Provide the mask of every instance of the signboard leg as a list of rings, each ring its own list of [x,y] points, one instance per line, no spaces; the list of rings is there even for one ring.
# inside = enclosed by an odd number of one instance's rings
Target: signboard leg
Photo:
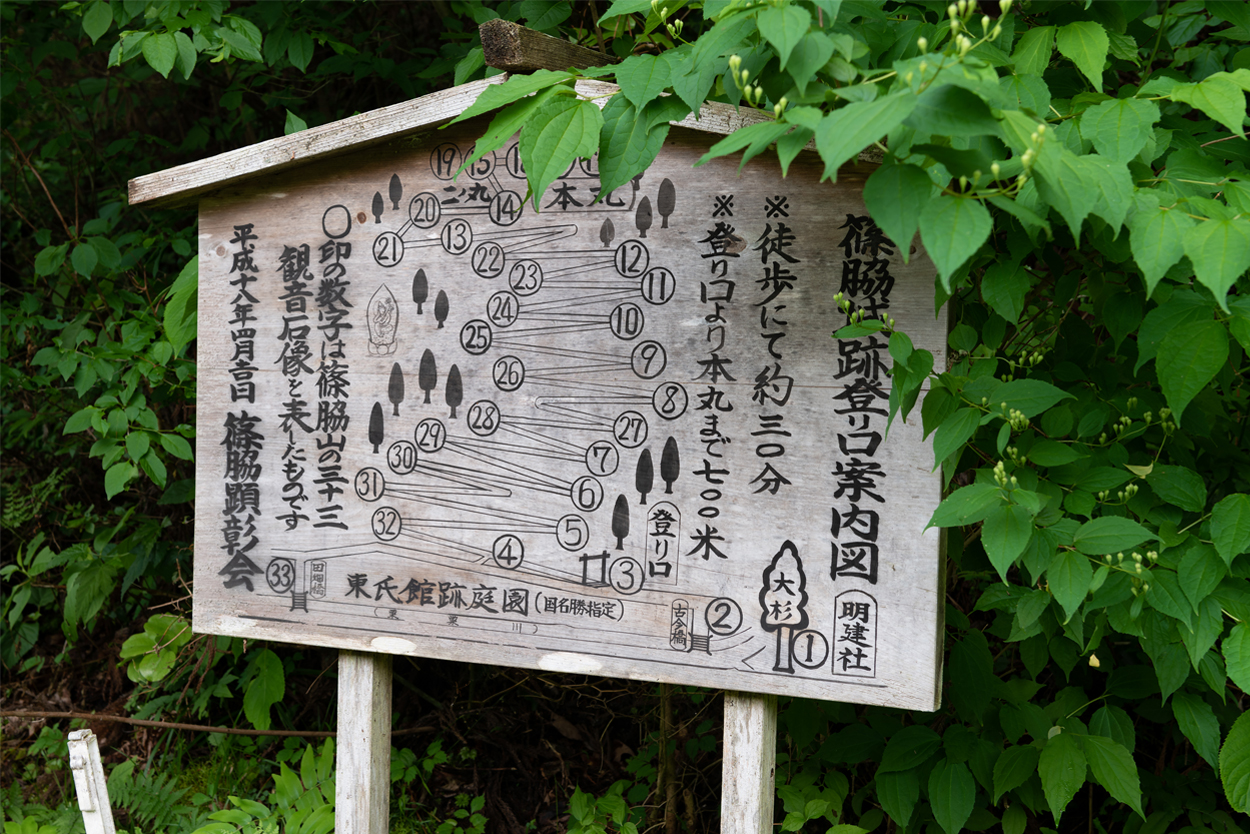
[[[85,830],[90,834],[114,834],[115,829],[112,815],[96,737],[91,730],[78,730],[70,733],[68,738],[69,756]]]
[[[337,759],[336,764],[336,831],[340,834],[382,834],[389,830],[389,804],[392,692],[392,657],[388,655],[342,650],[339,656]]]
[[[724,719],[721,834],[767,834],[773,830],[774,784],[776,750],[777,696],[738,692],[726,692],[724,696]]]

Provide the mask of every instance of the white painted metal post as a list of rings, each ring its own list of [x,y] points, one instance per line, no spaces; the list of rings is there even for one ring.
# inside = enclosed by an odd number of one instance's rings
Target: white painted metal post
[[[340,834],[385,834],[389,829],[389,803],[392,693],[392,657],[388,655],[342,650],[339,657],[338,702],[336,756],[336,831]]]
[[[724,696],[724,719],[721,828],[722,834],[769,834],[773,828],[777,716],[777,696],[727,691]]]
[[[107,785],[102,768],[97,739],[91,730],[77,730],[70,733],[68,739],[70,763],[82,816],[87,834],[116,834],[108,798]]]

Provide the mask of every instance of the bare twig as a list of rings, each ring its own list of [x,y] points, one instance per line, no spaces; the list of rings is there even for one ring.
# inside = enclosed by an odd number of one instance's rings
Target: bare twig
[[[107,721],[163,729],[172,729],[237,735],[329,738],[338,735],[333,731],[256,730],[147,720],[113,715],[89,713],[14,710],[12,711],[0,711],[0,717],[58,719],[75,719],[89,721]],[[436,729],[432,727],[415,727],[392,731],[392,736],[432,732]]]
[[[72,240],[76,236],[70,229],[60,211],[43,179],[36,168],[32,165],[29,159],[22,150],[20,145],[14,136],[6,129],[2,132],[9,138],[18,154],[21,158],[25,166],[33,173],[43,189],[45,194],[58,217],[60,219],[68,237]]]

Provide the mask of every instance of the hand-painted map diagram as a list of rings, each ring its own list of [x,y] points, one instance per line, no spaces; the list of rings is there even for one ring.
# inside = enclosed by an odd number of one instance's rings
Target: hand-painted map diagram
[[[195,624],[196,630],[384,652],[933,709],[940,683],[940,536],[923,528],[941,492],[916,419],[887,426],[891,363],[886,336],[831,339],[846,319],[833,298],[838,292],[872,316],[887,315],[944,363],[945,318],[932,312],[932,267],[921,252],[909,262],[867,215],[859,194],[863,179],[819,184],[820,164],[800,157],[783,180],[774,162],[721,160],[693,169],[712,139],[675,129],[655,165],[622,187],[601,195],[595,160],[581,160],[532,201],[515,142],[461,170],[475,135],[461,129],[276,175],[204,200],[201,206],[199,384]]]

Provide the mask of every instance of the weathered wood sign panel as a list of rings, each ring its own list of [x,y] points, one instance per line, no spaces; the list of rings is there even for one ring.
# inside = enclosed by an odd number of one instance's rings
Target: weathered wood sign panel
[[[692,169],[711,141],[675,127],[657,162],[642,176],[601,200],[594,160],[579,162],[530,205],[515,142],[453,178],[476,136],[469,126],[263,178],[201,200],[195,629],[203,632],[922,709],[935,707],[940,683],[940,565],[938,532],[921,533],[941,491],[917,425],[895,422],[886,439],[890,361],[884,337],[837,341],[830,334],[845,321],[832,296],[839,291],[872,314],[887,313],[943,362],[945,322],[932,312],[932,267],[919,252],[909,265],[866,215],[857,184],[820,185],[818,161],[799,159],[784,180],[774,162],[721,160]]]

